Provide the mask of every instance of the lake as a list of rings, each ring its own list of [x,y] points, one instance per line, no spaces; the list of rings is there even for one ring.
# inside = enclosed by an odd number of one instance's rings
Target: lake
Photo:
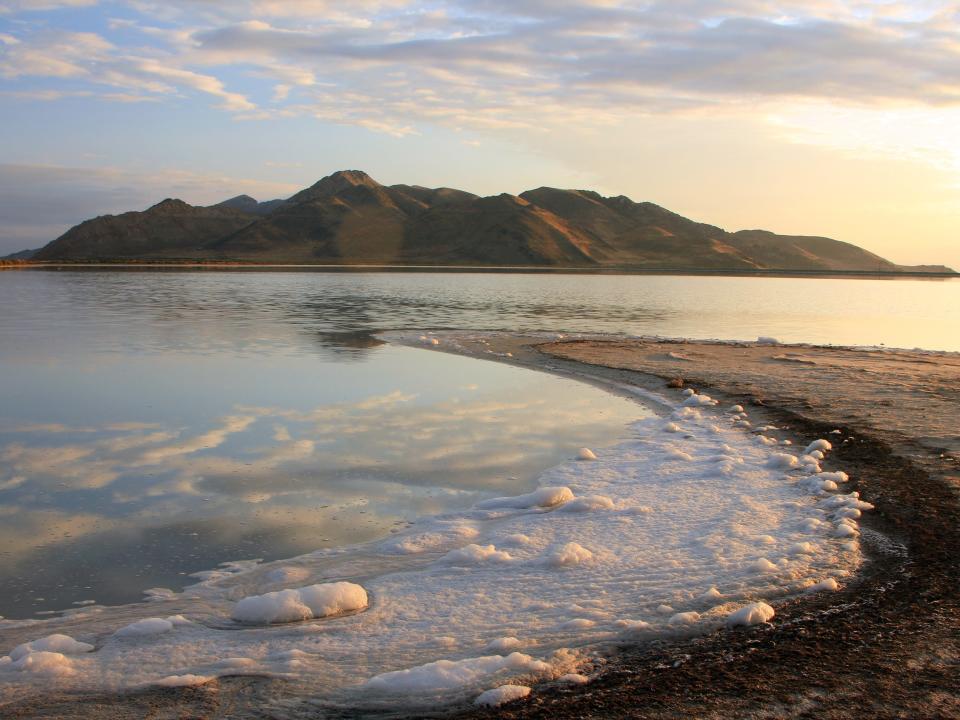
[[[11,271],[0,274],[0,370],[4,379],[0,393],[0,585],[0,616],[29,617],[92,602],[111,604],[136,601],[151,587],[182,588],[194,573],[233,559],[290,557],[318,548],[356,544],[393,533],[417,517],[468,507],[481,498],[532,487],[538,474],[586,445],[610,444],[624,435],[626,424],[648,412],[637,404],[572,381],[496,364],[383,344],[372,335],[378,330],[419,328],[578,331],[747,340],[769,334],[783,341],[960,350],[960,283],[953,281],[617,276],[558,274],[133,271]]]

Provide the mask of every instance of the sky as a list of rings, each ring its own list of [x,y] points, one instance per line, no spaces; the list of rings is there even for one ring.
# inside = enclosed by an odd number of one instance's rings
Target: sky
[[[686,216],[731,230],[762,228],[786,234],[824,235],[860,245],[898,263],[960,265],[960,3],[924,0],[914,2],[807,0],[350,0],[0,0],[0,253],[41,246],[84,218],[146,207],[168,196],[207,205],[244,192],[262,200],[286,196],[339,169],[363,169],[380,182],[456,187],[482,195],[541,187],[584,188],[654,202]]]

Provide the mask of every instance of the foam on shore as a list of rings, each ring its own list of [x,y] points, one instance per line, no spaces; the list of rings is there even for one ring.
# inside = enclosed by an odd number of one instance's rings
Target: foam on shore
[[[175,686],[198,684],[223,675],[251,674],[285,678],[294,695],[343,704],[421,705],[474,698],[485,706],[523,697],[530,682],[578,676],[585,646],[627,638],[666,637],[772,621],[777,597],[836,589],[860,564],[858,517],[872,507],[856,494],[841,492],[847,475],[818,469],[831,444],[817,439],[796,455],[787,446],[758,443],[745,426],[742,408],[732,415],[703,393],[656,398],[672,411],[634,423],[630,439],[596,453],[588,463],[571,447],[571,460],[542,474],[537,491],[486,500],[463,512],[425,519],[386,540],[355,547],[323,550],[279,563],[239,562],[205,574],[202,582],[181,593],[155,593],[149,606],[77,609],[68,618],[37,622],[36,640],[0,650],[0,689],[9,700],[52,690],[114,692],[150,685]],[[50,633],[69,620],[72,635]]]

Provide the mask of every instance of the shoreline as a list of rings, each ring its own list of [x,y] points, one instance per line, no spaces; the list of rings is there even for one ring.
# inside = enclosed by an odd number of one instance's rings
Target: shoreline
[[[852,440],[837,447],[830,458],[852,474],[847,491],[856,490],[877,508],[864,517],[865,536],[872,529],[895,541],[903,550],[876,537],[857,580],[831,596],[802,597],[777,604],[774,624],[736,633],[715,633],[690,640],[622,646],[595,679],[583,689],[548,687],[528,700],[500,709],[499,717],[559,719],[589,717],[677,718],[907,717],[960,718],[960,604],[955,593],[960,574],[960,437],[930,438],[923,431],[954,418],[944,430],[955,432],[956,397],[944,398],[942,413],[925,414],[922,402],[896,408],[883,394],[889,392],[887,354],[846,348],[664,340],[638,340],[593,336],[553,342],[537,337],[500,334],[490,347],[514,357],[494,359],[566,374],[597,374],[609,380],[664,390],[667,382],[678,378],[725,401],[738,402],[805,437],[822,436],[838,427]],[[960,365],[954,355],[896,350],[895,361],[916,365],[912,373],[901,372],[893,381],[901,395],[932,393],[925,380],[931,368],[944,368],[949,378],[960,378]],[[844,398],[843,371],[854,378],[864,412],[853,416]],[[807,397],[810,384],[795,379],[800,373],[839,385],[836,392]],[[765,362],[778,370],[762,382],[742,354],[769,355]],[[801,348],[815,364],[772,359]],[[846,368],[825,363],[836,355],[846,359]],[[490,717],[489,713],[471,711],[463,717]]]
[[[586,687],[535,686],[531,699],[493,711],[500,717],[729,717],[733,716],[794,717],[809,712],[825,718],[867,716],[960,717],[957,663],[960,652],[956,592],[958,535],[957,488],[946,485],[951,474],[957,483],[957,453],[937,454],[930,440],[895,429],[883,434],[867,416],[836,423],[830,396],[813,405],[796,386],[778,380],[779,389],[743,384],[752,377],[749,364],[739,358],[723,363],[719,352],[757,351],[771,356],[801,349],[813,359],[834,354],[870,354],[855,367],[890,361],[889,354],[850,349],[666,340],[634,340],[584,335],[553,343],[544,336],[503,333],[436,332],[441,344],[430,349],[494,360],[567,376],[630,395],[626,385],[663,394],[680,367],[690,384],[728,402],[751,403],[750,415],[788,425],[797,437],[826,437],[837,426],[855,441],[837,447],[830,460],[851,472],[852,481],[846,491],[856,489],[878,507],[863,522],[904,544],[906,557],[877,538],[865,569],[840,593],[802,597],[778,603],[774,625],[733,633],[721,632],[695,638],[621,646]],[[160,709],[206,717],[221,716],[248,692],[256,695],[256,678],[223,678],[211,689],[155,690],[121,696],[84,698],[83,718],[95,711],[107,718],[138,717]],[[77,700],[16,709],[13,717],[80,717]],[[930,354],[895,350],[897,361],[909,361],[926,371],[932,365],[960,365],[953,357],[931,358]],[[786,376],[823,373],[826,365],[766,359]],[[910,430],[917,411],[907,407],[902,427]],[[471,710],[466,717],[490,717],[492,712]],[[422,348],[423,344],[390,340]]]
[[[236,261],[147,261],[138,262],[106,262],[16,261],[0,262],[0,270],[62,270],[66,269],[111,270],[167,270],[341,272],[395,272],[551,274],[629,275],[727,277],[767,277],[829,279],[913,279],[946,280],[960,278],[960,273],[935,271],[812,270],[768,269],[747,270],[698,268],[613,266],[605,267],[555,266],[428,265],[376,263],[362,264],[264,263]]]

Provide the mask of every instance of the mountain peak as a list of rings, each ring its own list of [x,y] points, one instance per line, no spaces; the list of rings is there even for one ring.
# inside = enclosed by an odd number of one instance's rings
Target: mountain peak
[[[293,203],[303,202],[322,197],[329,197],[359,187],[365,187],[371,189],[378,189],[382,187],[366,173],[359,170],[341,170],[323,178],[313,185],[290,198]]]
[[[167,198],[148,208],[146,212],[153,213],[178,213],[195,209],[191,205],[179,199]]]
[[[361,185],[371,187],[380,186],[366,173],[359,170],[342,170],[334,172],[330,175],[323,178],[313,185],[311,189],[326,189],[335,192],[352,187],[360,186]]]

